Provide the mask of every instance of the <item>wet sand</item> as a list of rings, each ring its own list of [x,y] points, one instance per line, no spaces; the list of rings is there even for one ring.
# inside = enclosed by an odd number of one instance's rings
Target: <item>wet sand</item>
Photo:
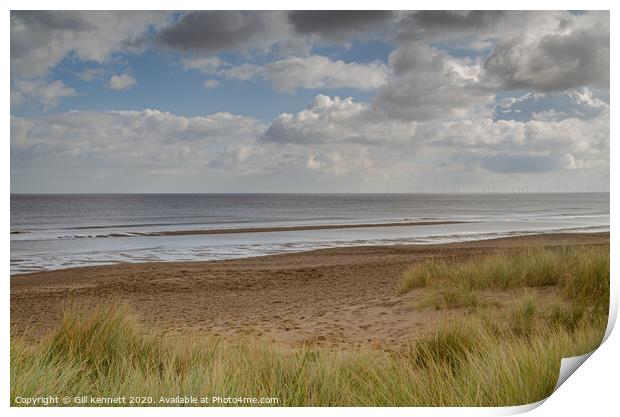
[[[23,335],[35,339],[44,336],[60,319],[63,308],[76,303],[89,307],[109,300],[128,302],[146,324],[167,334],[192,333],[230,336],[249,335],[288,345],[305,343],[332,346],[397,346],[415,339],[448,313],[440,310],[410,308],[420,293],[397,294],[396,285],[403,271],[416,262],[433,257],[452,257],[459,259],[500,249],[542,245],[547,246],[609,244],[609,233],[538,235],[439,245],[415,245],[348,247],[317,250],[308,252],[221,261],[144,263],[86,267],[11,276],[11,331],[13,335]],[[487,294],[499,302],[513,298],[515,292],[506,291]],[[531,289],[543,297],[555,288]]]

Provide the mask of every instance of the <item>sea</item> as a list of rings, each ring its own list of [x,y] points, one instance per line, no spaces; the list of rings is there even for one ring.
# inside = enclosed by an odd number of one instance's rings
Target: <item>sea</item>
[[[11,194],[11,274],[17,274],[82,266],[128,262],[172,261],[202,261],[249,257],[343,246],[421,244],[457,242],[541,233],[596,232],[609,231],[610,193],[519,193],[389,194]],[[283,230],[266,232],[211,234],[174,234],[183,231],[309,226],[359,224],[359,228],[308,230]],[[382,224],[429,222],[425,225],[389,226],[373,226]],[[462,222],[451,224],[439,224],[447,221]]]

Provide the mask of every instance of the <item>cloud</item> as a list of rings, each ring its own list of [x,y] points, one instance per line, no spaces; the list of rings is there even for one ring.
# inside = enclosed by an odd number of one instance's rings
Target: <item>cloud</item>
[[[567,95],[575,104],[585,106],[592,109],[601,110],[609,110],[609,103],[599,97],[596,96],[592,90],[584,86],[583,88],[573,91],[568,92]]]
[[[431,125],[425,135],[431,139],[427,146],[458,150],[456,159],[469,166],[476,165],[486,170],[499,173],[534,172],[542,172],[566,169],[602,168],[609,169],[609,114],[605,113],[594,119],[583,119],[573,118],[530,120],[526,121],[481,119],[444,123],[437,127]]]
[[[105,75],[106,71],[104,69],[100,68],[92,68],[77,73],[75,74],[77,77],[83,81],[89,82],[100,78]]]
[[[225,61],[216,56],[213,57],[184,59],[181,61],[181,65],[184,70],[197,70],[205,74],[211,75],[216,74],[224,67],[229,66]]]
[[[455,58],[440,50],[417,41],[402,43],[389,57],[389,65],[391,76],[385,86],[378,93],[372,104],[374,109],[388,117],[406,120],[427,120],[439,118],[465,117],[475,108],[489,102],[495,95],[480,82],[481,65],[475,60]]]
[[[358,147],[372,150],[371,155],[392,153],[391,160],[406,160],[413,154],[439,152],[454,156],[454,160],[468,165],[495,172],[518,172],[518,161],[524,161],[520,172],[537,172],[594,167],[609,167],[609,112],[604,112],[591,119],[571,118],[521,121],[509,120],[494,120],[485,116],[474,117],[461,120],[432,120],[420,122],[396,120],[378,116],[369,104],[355,102],[351,98],[343,99],[319,95],[308,108],[296,114],[285,113],[276,117],[262,138],[263,142],[303,146],[311,149],[317,146],[324,146],[331,149]],[[320,160],[313,160],[310,165],[320,165]],[[549,161],[548,168],[539,167]],[[503,169],[500,165],[503,161],[507,163]]]
[[[160,12],[126,11],[12,11],[10,28],[11,34],[11,69],[13,74],[21,78],[38,77],[44,75],[64,57],[72,52],[82,59],[101,63],[107,61],[112,53],[119,51],[131,52],[137,50],[136,46],[150,26],[158,27],[166,21],[168,13]]]
[[[269,48],[271,44],[286,38],[289,33],[289,27],[285,12],[273,11],[198,11],[184,14],[178,21],[160,31],[157,35],[157,41],[161,46],[184,51],[198,51],[204,53],[216,53],[225,51],[261,49]]]
[[[406,189],[412,177],[423,183],[440,184],[450,180],[486,181],[490,175],[543,175],[547,178],[570,178],[574,180],[603,178],[609,167],[609,111],[591,119],[566,118],[561,120],[496,120],[483,116],[460,120],[407,121],[385,117],[373,112],[372,104],[319,95],[308,108],[294,114],[281,114],[268,126],[253,118],[223,113],[194,117],[184,117],[156,110],[128,111],[76,111],[45,116],[11,118],[11,155],[13,172],[28,172],[29,188],[71,172],[80,173],[74,178],[63,177],[63,181],[81,181],[95,174],[108,178],[131,178],[132,183],[153,184],[153,176],[172,179],[187,178],[187,190],[225,179],[239,185],[270,176],[270,180],[261,184],[270,189],[280,177],[303,182],[305,187],[328,178],[331,184],[351,185],[358,181],[376,184],[384,191],[384,180],[397,181]],[[575,171],[574,177],[565,177]]]
[[[583,87],[578,89],[563,92],[537,93],[530,91],[524,93],[520,92],[513,95],[502,98],[495,108],[495,117],[499,119],[527,121],[532,119],[561,120],[567,118],[592,119],[600,116],[609,110],[608,91]]]
[[[234,170],[229,168],[226,175],[215,178],[209,165],[228,148],[236,147],[261,135],[265,127],[253,118],[224,113],[216,113],[204,116],[184,117],[161,111],[148,109],[140,111],[74,111],[38,117],[11,117],[11,172],[12,186],[35,191],[78,191],[86,192],[101,191],[156,192],[163,187],[171,191],[183,190],[189,192],[206,187],[219,187],[220,181],[226,181],[246,171],[238,161]]]
[[[40,117],[11,117],[11,151],[16,161],[33,156],[69,158],[66,160],[85,158],[108,159],[112,168],[115,160],[119,160],[147,163],[152,159],[154,164],[166,164],[167,160],[178,162],[186,159],[194,163],[203,163],[211,147],[215,148],[225,143],[257,137],[263,132],[264,128],[256,119],[225,113],[217,113],[205,116],[193,117],[178,116],[171,113],[148,109],[140,111],[75,111]]]
[[[341,60],[332,60],[323,56],[314,55],[306,57],[294,57],[275,61],[262,66],[246,64],[224,70],[223,74],[227,77],[242,80],[248,80],[257,77],[261,77],[271,82],[278,91],[291,93],[300,88],[310,89],[321,88],[352,88],[362,90],[374,90],[385,84],[387,80],[387,66],[381,62],[359,63],[347,63]]]
[[[290,182],[351,176],[348,185],[363,177],[378,182],[399,177],[405,186],[414,178],[429,178],[437,184],[470,180],[484,182],[491,178],[512,178],[530,175],[534,178],[604,178],[609,169],[609,16],[608,12],[444,11],[400,12],[311,11],[277,12],[201,11],[176,14],[131,12],[12,12],[11,22],[12,107],[34,102],[47,111],[78,92],[48,73],[66,56],[82,61],[79,68],[91,68],[74,74],[83,81],[105,80],[108,88],[124,90],[136,84],[129,70],[120,74],[104,64],[125,53],[160,47],[178,62],[172,69],[200,72],[200,88],[217,88],[222,80],[263,81],[282,93],[294,93],[303,88],[321,91],[307,108],[279,114],[270,123],[231,113],[217,113],[199,117],[185,117],[156,110],[122,111],[82,111],[11,118],[12,169],[30,174],[23,176],[40,182],[60,173],[74,172],[76,178],[90,175],[90,167],[100,167],[99,174],[117,178],[142,178],[145,185],[153,183],[151,176],[184,176],[200,186],[219,172],[219,179],[246,175],[244,185],[269,174],[273,185],[282,177]],[[352,59],[359,56],[374,57],[375,50],[363,44],[346,53],[339,47],[316,50],[318,45],[343,44],[353,40],[377,39],[392,50],[386,62]],[[327,91],[346,88],[366,92],[364,100],[327,96]]]
[[[385,29],[386,23],[395,16],[395,12],[387,11],[207,11],[188,12],[171,25],[160,31],[155,38],[160,46],[183,51],[191,51],[210,54],[231,51],[269,51],[275,46],[280,55],[291,54],[296,55],[309,53],[309,37],[328,42],[343,42],[363,32]]]
[[[447,42],[470,45],[483,41],[508,39],[520,33],[537,31],[541,27],[556,26],[559,20],[566,18],[568,12],[554,12],[486,10],[475,10],[471,11],[461,10],[457,11],[443,10],[425,10],[402,13],[395,25],[397,29],[396,40],[403,42],[415,40],[430,42]]]
[[[467,156],[460,158],[467,164],[472,165],[476,165],[486,170],[498,173],[506,173],[510,174],[519,173],[541,173],[554,171],[562,168],[571,162],[570,158],[563,156],[554,154],[538,155],[528,155],[530,154],[519,155],[503,153],[480,156]]]
[[[414,143],[410,140],[415,134],[417,126],[416,122],[400,122],[396,123],[390,120],[378,119],[372,113],[368,104],[356,102],[351,98],[330,97],[323,95],[318,95],[310,106],[296,114],[284,113],[276,117],[263,137],[263,141],[279,143],[294,143],[303,145],[320,144],[334,145],[340,143],[364,145],[392,146],[405,143],[409,144]]]
[[[132,76],[128,74],[122,74],[118,75],[113,75],[110,79],[106,86],[109,89],[119,91],[130,89],[132,87],[136,84],[136,80]]]
[[[323,95],[318,95],[309,107],[296,114],[284,113],[275,118],[262,139],[267,142],[307,144],[344,142],[349,141],[357,142],[365,140],[361,123],[365,122],[362,116],[367,110],[367,105],[363,103],[355,103],[352,98],[342,99],[338,97],[333,98]]]
[[[555,31],[538,37],[525,33],[498,44],[484,64],[485,74],[493,82],[497,83],[497,88],[510,90],[525,89],[532,89],[545,92],[560,91],[587,86],[608,88],[610,60],[609,13],[593,13],[566,23]]]
[[[232,79],[247,81],[258,78],[262,78],[268,81],[280,92],[292,93],[301,88],[307,89],[326,88],[351,88],[361,90],[374,90],[387,83],[388,69],[386,65],[378,61],[366,63],[348,63],[341,60],[335,60],[319,55],[312,55],[305,57],[291,57],[274,61],[261,65],[247,63],[236,66],[232,66],[220,58],[216,57],[184,59],[181,66],[186,70],[196,70],[209,75],[219,75]]]
[[[292,25],[296,33],[303,35],[310,34],[319,36],[324,39],[328,39],[341,41],[349,38],[356,33],[372,30],[384,30],[387,22],[393,18],[396,13],[391,11],[349,10],[333,10],[329,11],[311,10],[305,11],[299,10],[297,11],[292,11],[288,13],[288,20]]]
[[[36,103],[42,105],[44,110],[48,110],[57,106],[62,98],[67,97],[74,97],[79,95],[73,88],[66,86],[62,81],[57,80],[47,84],[39,80],[34,81],[24,80],[15,80],[11,93],[11,107],[17,107],[27,102]]]
[[[214,79],[208,79],[210,80],[206,80],[203,84],[205,88],[210,89],[218,87],[220,84],[220,82],[218,80]]]
[[[245,63],[234,67],[232,67],[220,72],[220,74],[230,79],[235,79],[243,81],[247,81],[262,75],[264,74],[264,68],[258,65],[254,64],[249,64]]]

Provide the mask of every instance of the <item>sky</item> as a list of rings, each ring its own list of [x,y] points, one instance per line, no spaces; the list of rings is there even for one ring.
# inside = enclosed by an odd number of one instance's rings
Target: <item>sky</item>
[[[515,192],[608,191],[610,151],[609,104],[610,33],[608,12],[531,11],[214,11],[177,12],[121,11],[12,11],[11,16],[11,192]]]

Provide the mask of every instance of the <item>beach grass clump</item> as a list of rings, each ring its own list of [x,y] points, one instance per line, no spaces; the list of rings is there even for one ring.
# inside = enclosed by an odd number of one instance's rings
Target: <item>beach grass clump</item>
[[[487,255],[476,256],[465,260],[447,259],[430,260],[414,265],[405,272],[399,284],[398,291],[404,293],[421,286],[438,285],[448,284],[462,286],[472,290],[479,290],[492,288],[499,289],[506,289],[524,287],[538,287],[555,285],[559,283],[567,269],[564,263],[570,260],[570,252],[544,248],[530,248],[521,250],[503,251]],[[418,285],[421,281],[426,285]]]
[[[583,248],[579,250],[566,251],[571,255],[566,261],[567,273],[563,275],[561,283],[563,294],[570,301],[583,307],[589,307],[594,309],[603,313],[607,313],[609,308],[610,282],[610,257],[609,246]]]
[[[536,318],[535,316],[537,308],[534,300],[530,297],[525,297],[513,304],[510,313],[510,320],[509,322],[511,331],[518,335],[529,335],[535,330]]]
[[[426,287],[429,283],[431,279],[441,276],[445,267],[445,263],[442,261],[431,259],[413,266],[406,270],[403,274],[398,291],[402,294],[414,289]]]
[[[485,338],[488,337],[487,331],[479,320],[473,319],[467,320],[451,320],[444,323],[437,329],[416,342],[413,346],[413,359],[416,364],[425,367],[431,364],[447,364],[451,370],[457,370],[466,357],[467,353],[474,350],[485,342]]]
[[[438,310],[441,309],[452,309],[457,308],[476,309],[482,302],[479,296],[474,292],[462,287],[456,287],[452,288],[444,288],[430,293],[423,299],[419,302],[415,304],[415,307],[421,309],[431,307]]]
[[[584,248],[571,246],[560,248],[531,248],[501,251],[486,255],[479,255],[462,260],[454,259],[432,259],[415,264],[404,272],[397,288],[398,292],[402,294],[421,287],[432,288],[461,288],[467,290],[508,289],[534,287],[561,286],[566,297],[583,304],[594,304],[604,309],[608,307],[609,291],[609,245]]]
[[[70,358],[84,365],[84,370],[103,376],[107,376],[119,369],[123,369],[135,364],[147,366],[158,366],[151,363],[137,364],[142,361],[158,356],[159,345],[154,341],[141,336],[135,330],[138,326],[135,318],[129,311],[126,305],[120,304],[118,308],[111,308],[99,305],[91,314],[84,317],[79,308],[75,306],[71,307],[64,313],[61,324],[51,336],[47,344],[47,355],[51,358]]]
[[[560,326],[570,331],[572,331],[576,329],[585,317],[586,309],[584,306],[574,303],[555,303],[548,308],[547,315],[547,321],[553,326]]]

